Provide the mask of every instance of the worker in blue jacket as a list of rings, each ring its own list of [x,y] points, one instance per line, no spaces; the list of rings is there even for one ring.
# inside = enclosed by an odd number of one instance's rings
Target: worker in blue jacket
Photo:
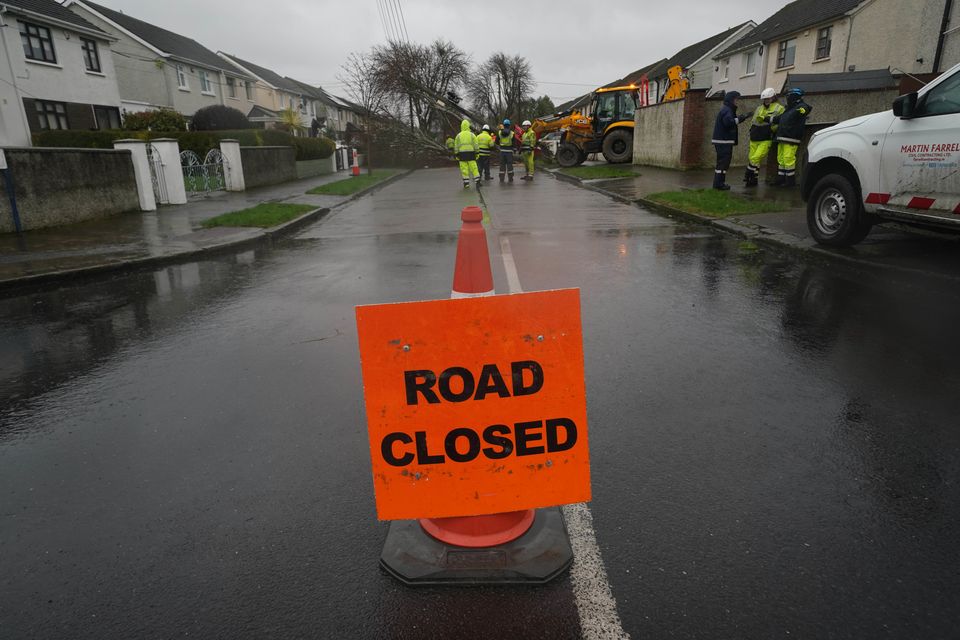
[[[726,182],[726,173],[730,166],[733,153],[733,148],[738,142],[738,125],[749,118],[749,115],[737,116],[737,100],[741,94],[735,91],[725,93],[723,105],[716,118],[712,141],[716,151],[717,159],[713,185],[713,189],[724,190],[729,190],[730,186]]]
[[[778,124],[777,141],[779,171],[777,180],[772,186],[796,187],[796,169],[798,149],[804,135],[805,122],[813,108],[803,100],[804,92],[801,88],[791,88],[787,94],[787,105],[785,111],[771,120],[774,124]]]

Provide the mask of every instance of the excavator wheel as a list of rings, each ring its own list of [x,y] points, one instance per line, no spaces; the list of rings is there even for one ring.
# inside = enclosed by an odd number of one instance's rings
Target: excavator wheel
[[[582,162],[580,149],[572,143],[564,142],[559,145],[556,156],[558,164],[562,167],[571,167],[576,166]]]
[[[616,129],[607,135],[602,144],[602,152],[604,156],[609,163],[624,163],[632,161],[633,153],[633,135],[628,129]]]

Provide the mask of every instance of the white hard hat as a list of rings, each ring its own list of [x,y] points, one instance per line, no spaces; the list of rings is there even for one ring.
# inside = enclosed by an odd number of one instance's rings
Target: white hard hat
[[[531,126],[531,122],[528,120],[524,120],[521,125],[522,126]]]
[[[776,91],[772,88],[768,87],[762,91],[760,95],[761,99],[773,99],[776,95]]]
[[[481,129],[487,131],[490,130],[490,126],[488,124],[484,124]]]

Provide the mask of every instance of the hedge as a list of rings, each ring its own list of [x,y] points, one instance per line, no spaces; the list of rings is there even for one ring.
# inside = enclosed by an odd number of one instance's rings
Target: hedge
[[[46,131],[33,134],[33,145],[39,147],[92,148],[112,149],[115,140],[129,138],[147,140],[162,138],[172,138],[177,140],[181,150],[192,150],[202,158],[208,150],[219,147],[219,141],[223,139],[237,139],[241,146],[292,146],[296,151],[296,160],[308,160],[329,158],[333,153],[336,145],[333,141],[325,137],[313,138],[296,138],[285,132],[274,130],[247,130],[167,132],[111,130],[107,131],[63,130]]]

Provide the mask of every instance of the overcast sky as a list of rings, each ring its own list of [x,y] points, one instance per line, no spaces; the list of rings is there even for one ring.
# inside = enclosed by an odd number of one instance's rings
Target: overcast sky
[[[350,51],[364,51],[388,39],[381,18],[381,8],[401,9],[409,40],[425,43],[441,37],[452,41],[479,63],[496,51],[522,55],[530,61],[540,94],[547,94],[557,103],[582,94],[674,53],[686,46],[749,20],[759,23],[784,5],[788,0],[726,0],[722,2],[702,0],[595,2],[552,0],[471,3],[430,0],[97,0],[101,4],[195,39],[210,49],[230,52],[275,71],[350,97],[338,78],[341,67]],[[480,4],[484,10],[472,10]]]

